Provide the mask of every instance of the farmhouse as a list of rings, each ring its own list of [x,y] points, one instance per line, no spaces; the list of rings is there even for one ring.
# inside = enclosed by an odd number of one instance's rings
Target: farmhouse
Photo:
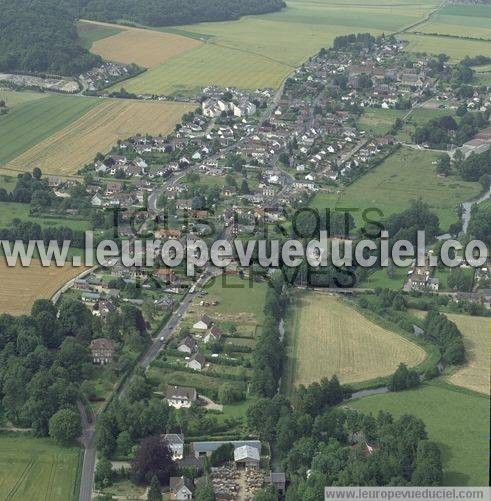
[[[223,445],[231,443],[234,447],[234,450],[240,447],[245,446],[249,446],[259,451],[261,450],[261,442],[258,440],[250,440],[248,441],[217,441],[195,442],[191,442],[191,448],[194,455],[197,459],[204,457],[210,457],[213,452]]]
[[[192,403],[196,401],[197,397],[197,393],[195,388],[187,387],[172,386],[168,385],[166,389],[165,395],[167,400],[168,405],[173,407],[177,409],[183,408],[187,408],[191,407]]]
[[[206,361],[205,357],[200,353],[196,353],[196,354],[192,356],[188,362],[186,364],[187,367],[192,369],[195,370],[200,371],[204,368]]]
[[[183,353],[192,353],[196,350],[197,344],[195,340],[190,336],[186,336],[179,344],[177,348],[177,350]]]
[[[173,460],[183,459],[184,455],[184,435],[180,434],[165,434],[162,438],[167,444],[171,450],[172,454]]]
[[[206,331],[213,325],[213,321],[207,316],[203,315],[198,322],[197,322],[193,325],[193,329],[201,331]]]
[[[99,338],[94,340],[90,344],[90,348],[92,355],[93,363],[103,365],[111,362],[114,354],[114,341],[110,339],[104,338]]]
[[[186,477],[170,477],[170,485],[169,483],[171,499],[180,500],[189,500],[193,498],[194,485],[192,480]]]

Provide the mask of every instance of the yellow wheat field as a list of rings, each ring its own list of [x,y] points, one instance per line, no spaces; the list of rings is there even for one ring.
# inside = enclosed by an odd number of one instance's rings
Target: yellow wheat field
[[[31,148],[7,164],[8,168],[27,171],[38,165],[45,173],[64,175],[74,174],[84,165],[92,160],[98,152],[106,153],[116,144],[118,139],[125,139],[137,133],[158,135],[170,133],[183,114],[193,109],[196,105],[191,104],[113,99],[104,101],[90,110],[80,118],[66,127]]]
[[[63,267],[57,267],[53,265],[49,267],[42,267],[39,260],[33,260],[29,267],[15,266],[17,267],[8,267],[3,256],[0,259],[0,281],[1,285],[0,294],[0,314],[7,313],[13,315],[29,314],[32,305],[36,299],[48,299],[52,297],[58,289],[75,277],[84,272],[85,268],[81,267],[74,267],[68,264]]]
[[[342,300],[332,295],[311,293],[300,296],[294,309],[290,335],[292,341],[290,367],[290,381],[286,383],[289,388],[301,384],[307,385],[326,377],[337,375],[342,383],[354,383],[373,379],[391,374],[401,362],[413,367],[424,361],[426,354],[422,348],[402,337],[377,325],[366,318]]]
[[[448,318],[455,323],[463,335],[467,361],[466,365],[458,370],[448,378],[450,382],[458,386],[462,386],[481,393],[490,394],[490,350],[491,321],[489,318],[468,316],[464,315],[448,315]]]
[[[112,36],[95,41],[90,49],[92,53],[99,55],[105,59],[126,64],[135,63],[145,68],[152,68],[163,63],[169,59],[182,53],[186,52],[202,43],[198,40],[174,34],[132,27],[118,26],[122,31]],[[115,26],[105,23],[92,22],[91,24],[95,24],[103,26]]]

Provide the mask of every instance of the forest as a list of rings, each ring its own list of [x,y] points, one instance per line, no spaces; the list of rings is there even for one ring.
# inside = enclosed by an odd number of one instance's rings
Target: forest
[[[102,21],[123,21],[156,26],[165,26],[208,21],[221,21],[239,18],[244,15],[259,14],[276,11],[285,6],[283,0],[125,0],[63,0],[58,2],[54,0],[19,0],[14,3],[4,0],[0,1],[0,71],[10,71],[43,73],[67,76],[76,76],[102,62],[102,58],[92,54],[80,45],[75,26],[75,20],[82,17]]]

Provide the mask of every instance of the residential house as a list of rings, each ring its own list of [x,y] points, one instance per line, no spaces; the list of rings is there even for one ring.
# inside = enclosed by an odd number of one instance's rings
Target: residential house
[[[171,499],[178,500],[191,500],[193,497],[194,486],[193,481],[189,478],[183,476],[181,477],[170,477],[170,481],[169,485],[170,489],[170,495]]]
[[[206,360],[204,356],[200,353],[195,353],[189,360],[186,364],[187,367],[197,371],[201,371],[204,367],[206,363]]]
[[[111,362],[114,356],[115,344],[113,340],[105,338],[97,338],[99,339],[92,340],[90,344],[90,348],[92,355],[93,363],[96,364],[103,365],[107,364]]]
[[[165,434],[162,438],[167,444],[171,450],[172,454],[173,460],[183,459],[184,455],[184,435],[180,434]]]
[[[234,447],[236,449],[246,445],[254,448],[259,451],[261,450],[261,443],[259,440],[237,441],[232,441],[215,441],[193,442],[191,444],[191,448],[194,455],[197,459],[205,457],[210,457],[213,452],[218,449],[222,445],[231,443]]]
[[[173,407],[177,409],[184,408],[189,408],[197,399],[197,392],[195,388],[189,387],[184,387],[167,385],[165,395],[168,405]]]
[[[205,344],[217,342],[220,340],[221,336],[221,332],[219,328],[215,326],[212,326],[208,331],[203,340]]]
[[[202,331],[207,331],[213,324],[213,320],[206,315],[203,315],[193,326],[194,331],[195,330]]]
[[[190,336],[186,336],[178,345],[177,349],[179,352],[192,354],[196,349],[197,347],[197,344],[195,340]]]

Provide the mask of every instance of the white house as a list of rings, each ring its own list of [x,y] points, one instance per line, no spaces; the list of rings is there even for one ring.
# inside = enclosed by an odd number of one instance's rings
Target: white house
[[[193,496],[194,485],[192,480],[186,477],[170,477],[170,483],[169,483],[171,499],[180,500],[191,500]]]
[[[168,405],[177,409],[183,408],[187,408],[191,407],[192,403],[196,401],[197,397],[197,393],[195,388],[187,387],[174,386],[168,385],[166,389],[166,398]]]
[[[206,331],[213,325],[213,321],[207,316],[203,315],[198,322],[197,322],[193,325],[193,329],[201,331]]]
[[[178,459],[183,459],[184,455],[184,436],[181,434],[166,434],[161,438],[166,442],[168,446],[171,450],[173,459],[174,461]]]
[[[186,364],[187,367],[197,371],[201,371],[204,368],[206,361],[205,357],[200,353],[196,353],[196,354],[192,356]]]
[[[177,348],[178,351],[183,353],[187,353],[191,354],[196,349],[197,345],[196,341],[190,336],[186,336],[179,344]]]
[[[207,344],[211,342],[215,342],[219,341],[221,337],[221,333],[219,329],[215,326],[208,330],[208,331],[203,340],[205,344]]]

